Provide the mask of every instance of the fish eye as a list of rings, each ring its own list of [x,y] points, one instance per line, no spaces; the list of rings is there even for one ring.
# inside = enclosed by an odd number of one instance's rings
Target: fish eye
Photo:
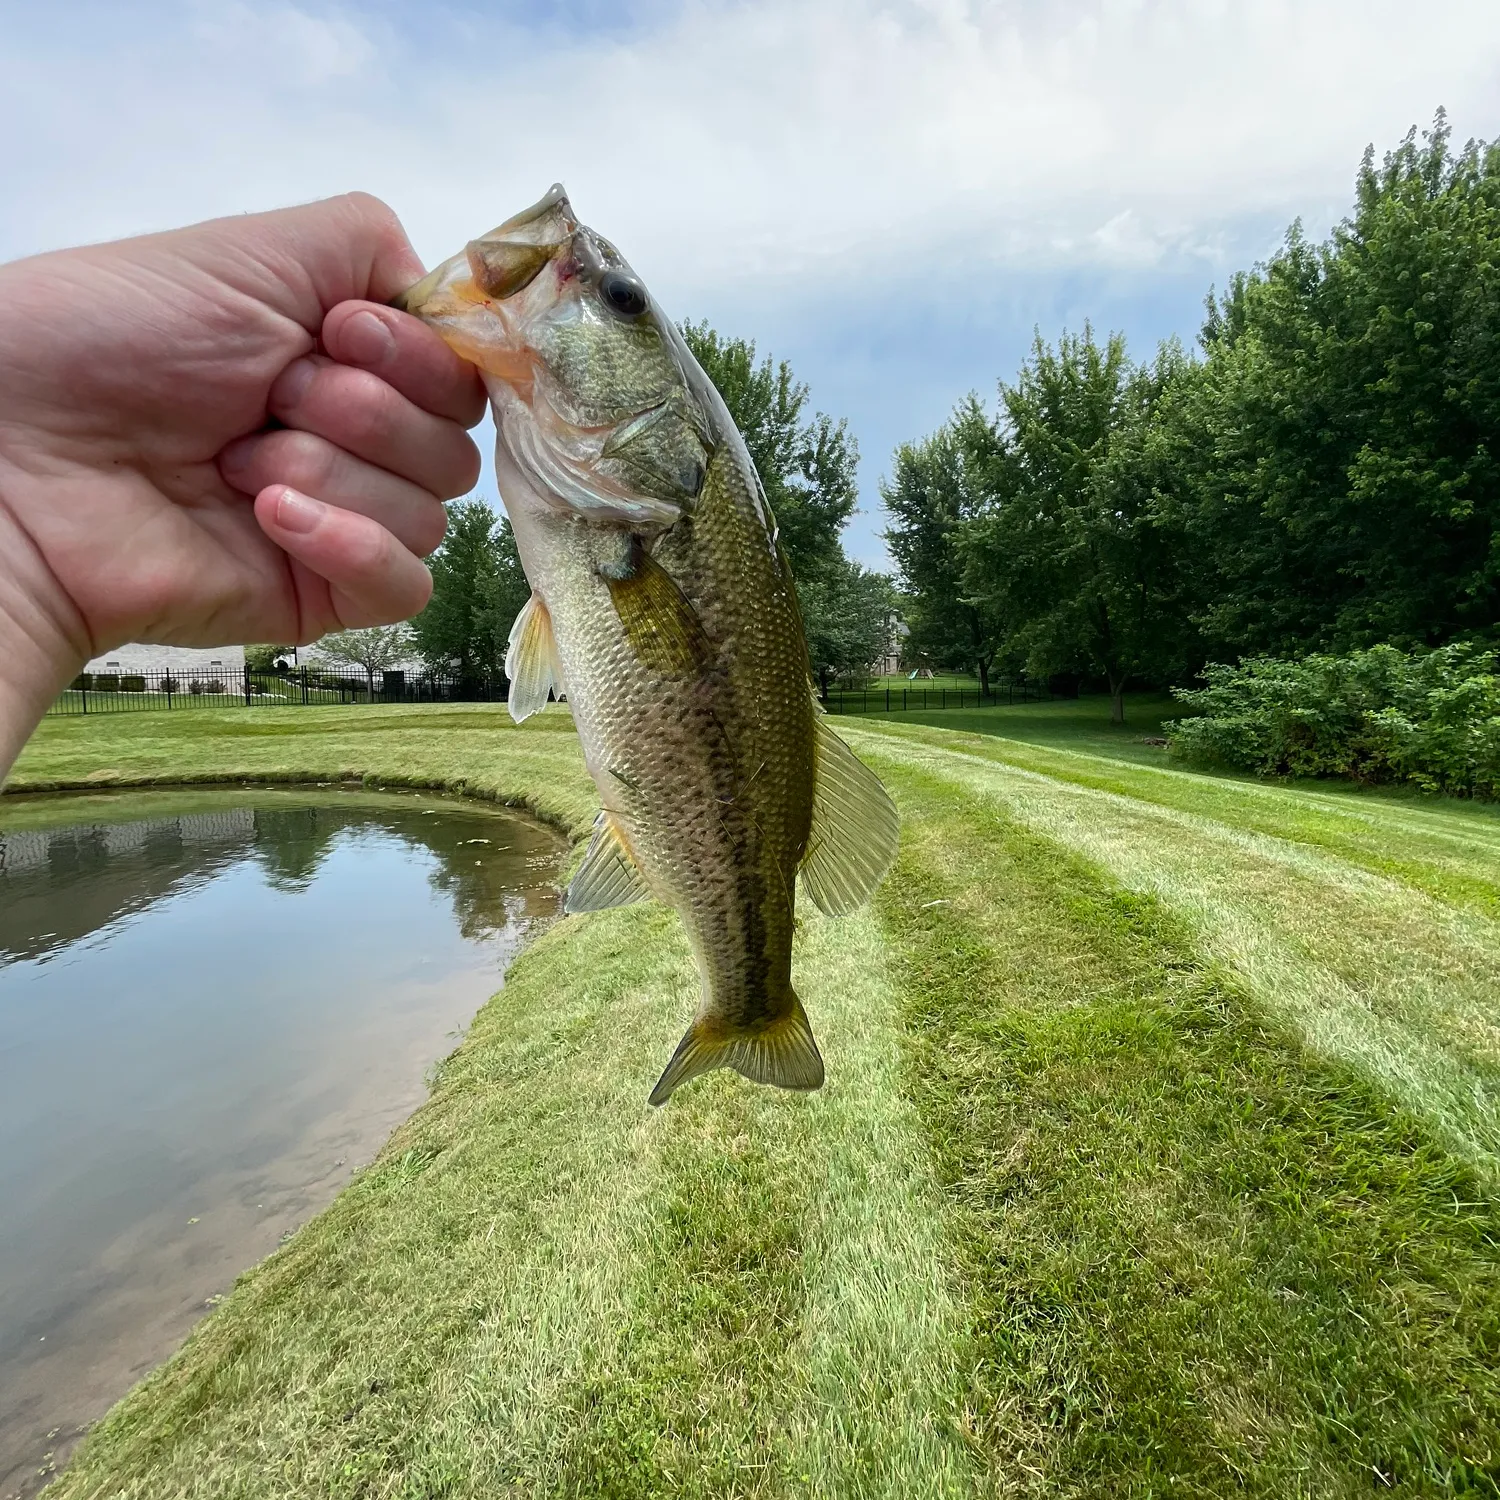
[[[628,273],[612,269],[601,277],[598,286],[600,296],[609,309],[621,318],[636,318],[645,313],[649,305],[649,299],[642,284]]]

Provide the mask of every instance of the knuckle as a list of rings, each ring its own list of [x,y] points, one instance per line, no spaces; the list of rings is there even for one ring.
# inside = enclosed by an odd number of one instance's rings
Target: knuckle
[[[376,523],[370,523],[353,528],[346,544],[346,555],[350,572],[354,575],[369,578],[377,576],[391,566],[393,545],[388,533]]]
[[[289,430],[274,435],[275,445],[274,460],[277,469],[276,477],[294,487],[315,495],[324,493],[334,477],[339,458],[338,450],[325,440],[314,434],[296,430]]]
[[[353,190],[344,195],[344,200],[354,215],[367,227],[385,236],[399,236],[404,243],[405,233],[398,215],[393,208],[377,195],[361,190]]]
[[[329,388],[330,410],[335,413],[340,433],[356,446],[366,448],[382,443],[391,431],[396,415],[396,392],[375,374],[340,366],[330,374]]]

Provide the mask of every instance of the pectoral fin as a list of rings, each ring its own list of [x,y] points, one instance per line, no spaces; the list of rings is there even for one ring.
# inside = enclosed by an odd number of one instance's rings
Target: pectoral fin
[[[851,751],[821,716],[815,720],[815,787],[811,830],[801,869],[806,890],[820,910],[829,915],[848,915],[868,899],[895,859],[899,840],[899,814],[881,782]]]
[[[805,1092],[823,1086],[824,1066],[805,1013],[795,994],[789,992],[791,1007],[783,1017],[757,1032],[717,1033],[697,1019],[689,1029],[648,1099],[652,1106],[663,1105],[677,1087],[691,1079],[718,1068],[730,1067],[752,1081]]]
[[[605,578],[616,611],[632,649],[645,666],[671,676],[688,676],[712,660],[713,650],[694,611],[670,575],[642,548],[634,558],[628,576]]]
[[[649,899],[650,893],[609,812],[600,811],[584,860],[568,889],[565,904],[566,914],[607,909]]]
[[[562,695],[563,690],[560,665],[548,609],[538,594],[533,594],[516,618],[511,630],[505,664],[505,672],[510,681],[508,707],[513,720],[519,723],[546,705],[550,691]]]

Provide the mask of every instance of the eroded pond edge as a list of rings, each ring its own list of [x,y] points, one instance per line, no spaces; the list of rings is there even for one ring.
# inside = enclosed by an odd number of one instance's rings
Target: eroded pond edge
[[[464,778],[446,779],[370,772],[341,774],[332,777],[304,771],[281,773],[260,771],[256,772],[208,772],[196,776],[127,774],[78,778],[14,778],[0,786],[0,797],[24,797],[139,790],[210,789],[237,786],[313,791],[379,791],[394,790],[427,791],[469,801],[490,803],[523,813],[562,836],[573,847],[584,841],[591,825],[574,826],[562,814],[541,805],[524,793],[513,793],[476,785]]]

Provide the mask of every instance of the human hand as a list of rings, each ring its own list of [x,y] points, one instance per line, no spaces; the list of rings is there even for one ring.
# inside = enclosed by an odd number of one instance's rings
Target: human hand
[[[356,194],[289,210],[216,221],[168,233],[0,265],[0,689],[44,705],[89,657],[131,639],[192,646],[263,640],[305,643],[331,630],[403,619],[424,606],[432,584],[422,561],[444,534],[442,499],[464,494],[477,479],[480,460],[465,430],[480,418],[485,401],[477,375],[422,323],[383,304],[424,271],[393,212],[373,198]]]

